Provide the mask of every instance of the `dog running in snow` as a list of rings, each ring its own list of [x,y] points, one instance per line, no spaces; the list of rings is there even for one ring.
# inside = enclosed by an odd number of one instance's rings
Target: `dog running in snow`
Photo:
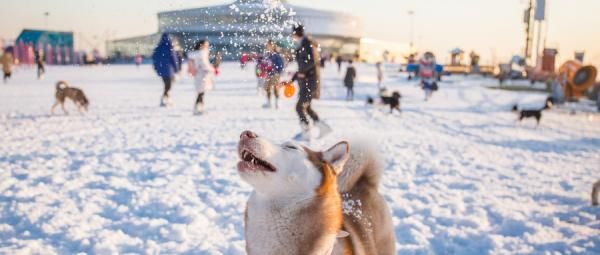
[[[393,113],[393,110],[397,110],[400,114],[401,113],[400,104],[401,95],[398,91],[394,91],[391,96],[389,96],[385,95],[385,89],[380,90],[380,99],[378,103],[379,104],[385,105],[390,107],[390,113]],[[367,104],[371,105],[375,104],[375,99],[371,97],[367,97]]]
[[[254,188],[247,202],[244,219],[245,229],[246,250],[248,254],[272,255],[347,254],[374,254],[387,255],[395,254],[395,240],[390,210],[378,190],[382,169],[374,151],[363,146],[350,146],[348,142],[339,142],[328,150],[317,152],[293,142],[276,145],[250,131],[243,131],[238,146],[239,157],[238,172],[242,179]]]
[[[519,115],[518,120],[521,121],[524,119],[529,118],[535,118],[538,126],[540,122],[542,117],[542,111],[549,109],[553,106],[553,99],[550,97],[548,97],[545,102],[545,103],[544,107],[538,110],[519,110],[518,106],[516,105],[513,106],[512,111],[517,114]]]
[[[68,98],[72,100],[77,107],[80,113],[84,111],[87,112],[89,104],[89,101],[82,90],[74,87],[70,87],[66,81],[58,81],[56,84],[56,90],[55,97],[56,101],[54,105],[53,105],[51,109],[51,113],[54,114],[55,107],[60,104],[62,109],[65,114],[69,114],[64,105],[66,99]]]

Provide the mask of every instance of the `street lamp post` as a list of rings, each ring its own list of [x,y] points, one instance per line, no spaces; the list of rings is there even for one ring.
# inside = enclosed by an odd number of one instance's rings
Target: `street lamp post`
[[[531,12],[533,9],[533,0],[529,0],[529,5],[525,12],[524,17],[524,21],[526,25],[526,40],[524,56],[525,59],[530,59],[531,55],[530,53],[531,47],[532,36],[531,35],[533,28],[531,22]]]
[[[414,16],[415,12],[413,10],[409,10],[408,13],[410,21],[410,50],[413,51],[414,47]]]
[[[50,14],[50,13],[46,11],[46,12],[43,13],[44,17],[44,22],[45,30],[48,30],[48,18]]]

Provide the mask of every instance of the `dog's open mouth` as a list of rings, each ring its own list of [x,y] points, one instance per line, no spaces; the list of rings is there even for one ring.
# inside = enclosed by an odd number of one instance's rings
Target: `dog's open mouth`
[[[245,149],[242,149],[240,153],[240,157],[241,161],[239,162],[238,167],[241,170],[256,170],[274,172],[276,171],[276,168],[268,162],[264,160],[259,158],[249,150]]]

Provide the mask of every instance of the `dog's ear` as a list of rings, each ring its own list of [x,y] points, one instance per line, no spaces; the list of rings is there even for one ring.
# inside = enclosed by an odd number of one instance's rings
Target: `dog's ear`
[[[337,175],[341,173],[345,164],[349,157],[349,143],[345,141],[341,141],[327,150],[323,152],[323,160],[330,164]]]

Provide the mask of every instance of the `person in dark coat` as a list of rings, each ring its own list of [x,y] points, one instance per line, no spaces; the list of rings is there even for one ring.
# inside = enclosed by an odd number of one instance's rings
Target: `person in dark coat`
[[[599,113],[600,111],[600,90],[598,90],[596,101],[597,109]]]
[[[310,140],[310,127],[309,118],[312,119],[314,126],[318,127],[320,131],[319,138],[320,138],[331,132],[331,128],[320,119],[316,112],[312,109],[311,104],[313,99],[319,99],[320,95],[320,72],[319,63],[318,43],[304,34],[304,28],[301,24],[293,27],[293,31],[292,36],[295,41],[299,42],[299,46],[296,50],[296,59],[298,66],[298,70],[293,76],[292,81],[298,81],[299,92],[298,95],[298,101],[296,105],[296,110],[300,120],[302,132],[295,136],[295,140]]]
[[[44,52],[42,49],[38,49],[34,51],[35,61],[37,65],[37,77],[38,79],[42,79],[44,72],[45,74],[44,57]]]
[[[181,72],[182,70],[183,63],[184,57],[183,51],[175,51],[176,61],[176,67],[177,67],[175,71],[176,74]]]
[[[339,54],[336,58],[336,62],[338,67],[338,73],[342,72],[341,71],[341,67],[343,60],[342,56],[340,55]]]
[[[354,87],[354,83],[356,76],[356,70],[354,66],[353,67],[353,62],[354,61],[350,60],[348,62],[349,64],[347,68],[344,80],[344,84],[347,89],[347,99],[348,101],[352,101],[354,96],[353,87]]]
[[[217,51],[214,57],[213,65],[214,69],[215,75],[218,75],[219,73],[219,68],[222,62],[222,55],[221,51]]]
[[[171,103],[169,92],[176,73],[180,68],[178,66],[178,61],[176,53],[173,48],[171,40],[168,34],[164,33],[162,36],[158,45],[155,49],[152,56],[154,69],[158,75],[161,77],[164,83],[164,92],[162,97],[160,106],[164,107]]]
[[[325,67],[327,60],[327,56],[322,56],[320,60],[320,64],[321,68],[325,68]]]

